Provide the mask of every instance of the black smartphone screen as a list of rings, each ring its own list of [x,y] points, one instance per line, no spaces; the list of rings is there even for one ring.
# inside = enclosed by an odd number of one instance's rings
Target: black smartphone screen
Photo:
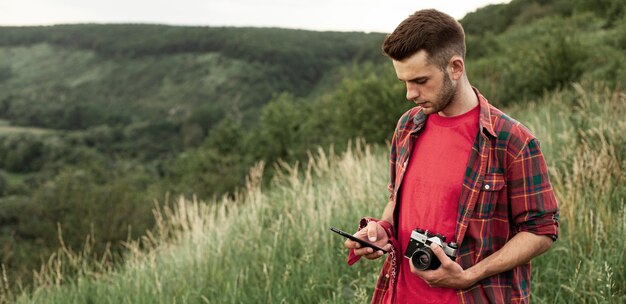
[[[358,238],[348,233],[334,227],[330,227],[330,230],[336,233],[349,239],[359,243],[364,247],[368,247],[372,248],[377,251],[379,250],[385,253],[387,253],[387,251],[371,243],[364,240]]]

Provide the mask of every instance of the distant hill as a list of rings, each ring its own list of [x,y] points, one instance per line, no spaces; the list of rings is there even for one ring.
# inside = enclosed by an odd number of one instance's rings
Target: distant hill
[[[334,67],[367,60],[382,61],[378,48],[383,34],[323,32],[269,28],[220,28],[130,24],[113,25],[83,24],[42,27],[0,27],[0,95],[0,118],[8,120],[15,124],[60,129],[84,129],[99,125],[160,124],[167,122],[179,126],[185,123],[199,124],[206,133],[227,114],[233,113],[254,120],[260,108],[277,92],[289,92],[298,96],[306,96]]]

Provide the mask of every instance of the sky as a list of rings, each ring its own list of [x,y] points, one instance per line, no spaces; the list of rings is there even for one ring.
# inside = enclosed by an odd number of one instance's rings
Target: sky
[[[0,26],[65,24],[70,23],[153,23],[175,25],[279,27],[326,31],[391,32],[404,19],[416,10],[427,8],[435,8],[460,19],[467,13],[489,4],[510,2],[508,0],[373,0],[182,0],[0,0]]]

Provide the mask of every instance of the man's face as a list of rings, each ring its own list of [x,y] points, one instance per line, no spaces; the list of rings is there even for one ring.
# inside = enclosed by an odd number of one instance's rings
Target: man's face
[[[405,83],[407,92],[406,99],[412,101],[422,107],[425,114],[437,113],[444,110],[454,100],[456,92],[456,86],[451,80],[448,71],[444,72],[438,67],[428,61],[428,54],[423,50],[416,53],[407,59],[400,61],[392,60],[398,79]]]

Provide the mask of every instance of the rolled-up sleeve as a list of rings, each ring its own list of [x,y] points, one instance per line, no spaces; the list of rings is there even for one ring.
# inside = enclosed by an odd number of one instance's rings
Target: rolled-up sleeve
[[[508,191],[511,214],[516,232],[526,231],[534,234],[550,236],[555,241],[558,236],[558,227],[559,215],[558,204],[551,184],[549,179],[547,166],[539,145],[537,139],[531,138],[523,147],[510,163],[507,171],[508,179]]]

